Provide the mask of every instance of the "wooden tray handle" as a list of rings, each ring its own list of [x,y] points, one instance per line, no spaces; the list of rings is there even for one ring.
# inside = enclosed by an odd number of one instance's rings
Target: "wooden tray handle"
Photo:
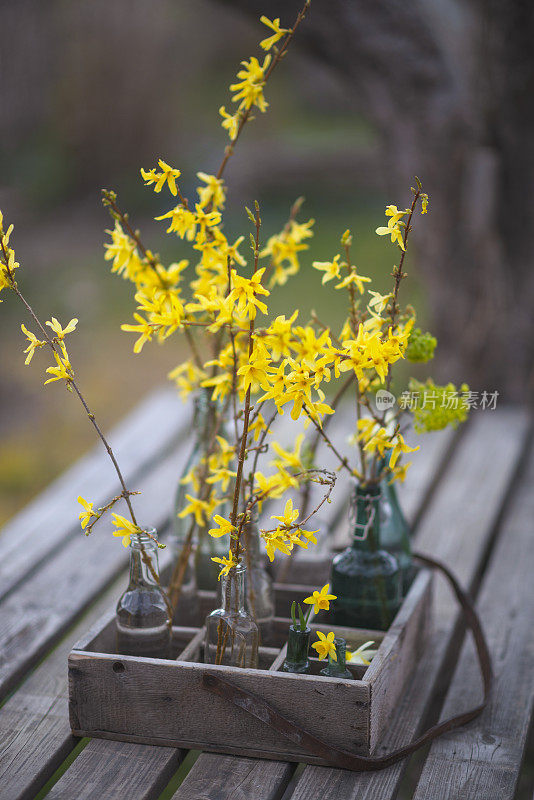
[[[442,573],[450,584],[461,608],[466,625],[473,633],[484,689],[483,700],[479,705],[433,726],[410,743],[385,755],[366,757],[330,746],[324,741],[305,731],[276,711],[262,698],[212,674],[204,674],[203,685],[205,689],[227,700],[268,725],[286,738],[334,767],[356,771],[377,771],[390,766],[409,755],[439,736],[476,718],[486,706],[490,695],[492,682],[492,670],[490,654],[482,629],[478,615],[470,599],[448,567],[441,562],[419,553],[414,553],[413,557],[424,566]]]

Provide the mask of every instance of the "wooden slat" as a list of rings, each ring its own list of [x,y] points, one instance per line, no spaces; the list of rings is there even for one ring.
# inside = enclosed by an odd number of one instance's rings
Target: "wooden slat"
[[[116,599],[124,584],[126,577],[124,573],[104,594],[68,635],[5,703],[0,710],[0,800],[28,800],[33,797],[52,775],[72,749],[76,742],[71,733],[68,716],[67,657],[74,642],[82,636],[90,625],[96,622]]]
[[[534,653],[534,635],[532,625],[534,617],[534,593],[532,589],[532,577],[534,573],[534,549],[532,545],[534,510],[534,453],[518,490],[511,498],[511,504],[499,540],[487,569],[477,605],[493,658],[494,684],[489,707],[473,723],[438,740],[431,747],[415,795],[416,800],[495,800],[510,800],[514,797],[534,705],[534,672],[532,668]],[[464,646],[441,716],[452,716],[474,703],[474,691],[480,682],[472,645],[468,641]]]
[[[93,742],[91,748],[84,748],[76,760],[77,769],[75,773],[68,769],[47,795],[48,800],[95,800],[95,798],[122,798],[126,800],[155,800],[163,790],[178,767],[182,757],[181,751],[170,748],[111,742],[102,740]],[[144,770],[130,769],[137,763],[139,758],[143,759]]]
[[[99,445],[55,481],[2,529],[0,537],[0,599],[15,588],[21,580],[64,545],[69,538],[78,537],[79,529],[77,496],[81,494],[98,505],[103,504],[120,491],[115,472],[103,447]],[[162,389],[153,393],[112,432],[109,437],[126,480],[134,490],[139,488],[136,484],[138,476],[150,465],[175,448],[180,437],[187,432],[191,410],[182,404],[172,389]]]
[[[0,697],[4,696],[23,676],[25,672],[44,654],[110,582],[126,564],[128,553],[117,539],[112,537],[109,522],[102,522],[87,539],[79,530],[77,537],[67,541],[54,557],[0,603],[0,641],[3,645],[0,660]],[[160,528],[165,525],[170,517],[173,498],[172,493],[187,455],[187,448],[180,448],[137,482],[143,493],[134,500],[140,521]]]
[[[458,446],[440,487],[423,518],[416,540],[419,549],[443,559],[453,567],[465,587],[475,587],[494,533],[494,529],[522,454],[530,424],[525,413],[509,410],[476,414]],[[416,735],[429,708],[445,659],[459,629],[458,608],[439,580],[435,596],[433,633],[413,680],[390,726],[390,730],[377,752],[386,752],[406,743]],[[407,763],[403,762],[378,773],[360,774],[307,766],[301,776],[291,800],[384,800],[395,797]]]
[[[267,761],[259,761],[252,759],[217,755],[205,753],[200,756],[182,784],[173,796],[173,800],[221,800],[226,797],[235,800],[279,800],[293,773],[295,765],[287,762]]]

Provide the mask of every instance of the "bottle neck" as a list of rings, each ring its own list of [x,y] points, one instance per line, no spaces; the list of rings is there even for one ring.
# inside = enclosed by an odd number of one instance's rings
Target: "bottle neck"
[[[367,550],[371,552],[380,549],[380,504],[382,496],[380,486],[375,485],[369,486],[357,485],[352,499],[351,518],[353,529],[353,545],[359,549]]]
[[[229,614],[233,614],[240,613],[245,611],[245,581],[246,567],[242,564],[230,570],[228,574],[224,576],[220,579],[220,592],[221,598],[220,607]]]
[[[150,537],[145,534],[131,536],[130,547],[130,585],[139,587],[142,586],[157,586],[159,579],[158,550],[157,545]]]
[[[242,535],[244,544],[246,551],[246,556],[247,566],[260,565],[260,547],[259,522],[257,506],[254,506],[250,513],[250,520],[243,527]]]
[[[329,659],[331,662],[331,666],[335,666],[340,672],[345,671],[346,667],[346,643],[345,639],[335,637],[334,642],[336,649],[336,654],[337,660],[335,661],[333,660],[331,655],[329,655]]]
[[[211,399],[212,389],[200,389],[194,401],[194,409],[193,426],[195,433],[197,446],[203,448],[211,443],[216,429],[217,419],[220,409],[217,403]]]

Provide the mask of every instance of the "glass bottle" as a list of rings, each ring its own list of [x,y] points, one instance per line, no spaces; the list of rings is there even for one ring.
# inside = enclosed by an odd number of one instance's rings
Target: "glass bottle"
[[[118,601],[116,615],[117,639],[117,652],[121,654],[160,658],[170,658],[171,632],[167,608],[162,590],[158,584],[159,576],[157,543],[145,533],[131,536],[130,545],[130,578],[128,587]],[[156,530],[152,527],[149,531],[152,536],[156,537]]]
[[[401,575],[397,558],[381,548],[380,531],[380,507],[382,495],[379,485],[361,486],[357,484],[351,509],[351,514],[354,531],[352,544],[333,559],[332,567],[331,592],[338,597],[332,604],[332,621],[334,625],[380,630],[386,630],[391,623],[401,603]]]
[[[299,627],[290,625],[288,638],[286,658],[281,669],[286,672],[301,674],[310,674],[310,666],[308,656],[311,630],[308,626],[304,631]]]
[[[415,576],[415,568],[412,555],[410,536],[410,527],[399,504],[395,483],[389,483],[390,476],[386,475],[381,482],[382,500],[380,506],[380,527],[381,547],[397,558],[402,578],[402,597],[406,595]]]
[[[177,515],[189,504],[185,494],[197,494],[190,482],[183,482],[194,470],[197,475],[201,472],[204,459],[216,433],[218,414],[221,410],[219,405],[211,399],[212,389],[200,389],[194,401],[193,431],[194,441],[193,448],[185,466],[175,494],[173,529],[169,538],[169,547],[174,560],[178,558],[187,538],[193,519],[191,515],[181,518]],[[195,525],[194,538],[194,569],[197,588],[215,591],[217,587],[218,569],[212,558],[226,556],[230,545],[229,535],[218,538],[209,537],[208,532],[211,522],[201,527]],[[217,512],[223,516],[228,516],[227,503],[217,506]],[[219,425],[220,435],[226,437],[225,426]]]
[[[336,648],[336,661],[331,654],[328,655],[328,663],[326,667],[322,669],[320,674],[324,676],[329,677],[348,679],[353,679],[354,677],[346,665],[346,642],[344,638],[336,637],[334,640],[334,644]]]
[[[245,582],[246,600],[246,608],[258,625],[261,644],[267,644],[272,635],[275,610],[273,580],[266,570],[266,558],[260,546],[259,524],[257,506],[250,511],[250,519],[243,527],[243,540],[245,548],[246,576]]]
[[[205,663],[251,668],[258,668],[258,653],[259,633],[257,624],[252,617],[245,609],[245,581],[246,567],[241,564],[232,569],[220,579],[220,607],[211,612],[206,619],[206,631],[204,657]]]

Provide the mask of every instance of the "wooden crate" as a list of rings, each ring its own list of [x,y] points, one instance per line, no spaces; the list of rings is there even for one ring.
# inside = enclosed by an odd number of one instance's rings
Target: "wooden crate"
[[[335,628],[319,618],[312,625],[312,630],[335,631],[346,638],[350,650],[372,638],[380,646],[369,667],[349,666],[356,680],[327,678],[318,674],[325,663],[311,657],[313,675],[299,676],[282,672],[289,619],[280,616],[275,619],[273,639],[260,648],[260,668],[256,670],[202,664],[203,631],[201,627],[174,627],[173,660],[115,655],[115,619],[112,610],[74,646],[69,656],[69,704],[71,728],[75,735],[227,753],[255,757],[323,764],[322,760],[286,739],[248,712],[209,692],[203,686],[203,675],[216,675],[265,700],[270,706],[304,730],[337,747],[367,756],[375,750],[420,656],[428,633],[431,603],[432,574],[421,569],[388,632]],[[277,610],[286,613],[292,601],[309,595],[315,587],[275,583]],[[201,592],[202,613],[208,613],[216,606],[214,593]]]

